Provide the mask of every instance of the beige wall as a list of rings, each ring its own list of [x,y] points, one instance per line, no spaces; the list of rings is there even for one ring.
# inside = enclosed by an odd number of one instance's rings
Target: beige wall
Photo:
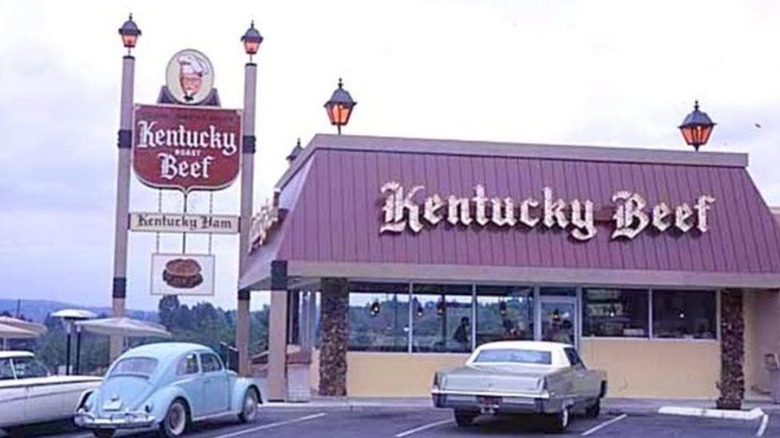
[[[657,397],[680,398],[713,398],[718,396],[716,382],[719,378],[720,364],[720,345],[718,341],[655,340],[643,339],[639,340],[582,338],[580,352],[584,362],[591,368],[603,369],[607,372],[609,397]]]
[[[763,362],[764,354],[771,353],[780,354],[780,294],[776,291],[752,291],[747,294],[753,296],[754,308],[752,315],[746,315],[746,324],[748,318],[752,321],[755,328],[755,340],[751,351],[746,349],[746,366],[747,364],[747,354],[751,356],[753,363],[755,383],[759,389],[765,391],[769,389],[768,375]],[[749,389],[752,385],[746,382]]]
[[[348,365],[347,391],[349,396],[374,396],[381,395],[404,396],[430,396],[430,389],[434,374],[438,369],[461,366],[467,359],[469,354],[447,353],[436,354],[380,353],[348,352]]]

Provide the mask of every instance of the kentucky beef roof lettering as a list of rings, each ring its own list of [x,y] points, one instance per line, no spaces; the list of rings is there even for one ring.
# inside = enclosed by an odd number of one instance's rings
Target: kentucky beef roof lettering
[[[603,221],[603,208],[596,211],[593,201],[574,199],[568,202],[555,196],[552,188],[544,187],[540,199],[529,197],[522,200],[516,200],[509,197],[488,197],[484,185],[475,185],[473,197],[449,195],[445,198],[435,193],[417,202],[418,194],[424,192],[425,187],[420,185],[414,186],[407,190],[399,182],[388,182],[379,189],[384,197],[383,210],[383,221],[379,233],[400,233],[408,229],[414,233],[418,233],[427,227],[436,227],[442,220],[452,225],[470,226],[523,227],[530,229],[538,227],[567,229],[576,240],[585,241],[592,239],[597,233],[596,224]],[[690,204],[668,205],[665,201],[650,206],[642,195],[628,190],[620,190],[611,197],[612,206],[611,223],[615,225],[610,237],[632,239],[650,226],[658,232],[674,229],[685,234],[693,229],[705,234],[709,230],[708,213],[715,201],[714,196],[702,194]]]

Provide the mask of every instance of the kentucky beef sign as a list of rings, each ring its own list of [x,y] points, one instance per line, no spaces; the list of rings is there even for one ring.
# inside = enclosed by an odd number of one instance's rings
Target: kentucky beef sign
[[[146,185],[154,188],[177,189],[186,193],[193,190],[219,190],[228,187],[236,178],[240,170],[242,119],[240,110],[203,107],[188,107],[173,105],[136,105],[134,112],[133,151],[133,167],[139,179]]]

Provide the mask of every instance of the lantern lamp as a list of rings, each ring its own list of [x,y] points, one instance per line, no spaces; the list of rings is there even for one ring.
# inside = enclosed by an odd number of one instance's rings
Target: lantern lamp
[[[241,38],[244,45],[245,51],[250,57],[250,63],[253,55],[257,54],[260,45],[263,41],[263,37],[259,32],[254,26],[254,21],[252,21],[249,28]]]
[[[341,127],[347,125],[353,109],[357,103],[352,98],[349,92],[343,88],[343,83],[341,78],[339,78],[338,87],[333,93],[331,97],[324,105],[331,123],[331,125],[336,126],[339,136],[341,133]]]
[[[137,42],[138,37],[141,35],[141,31],[137,26],[132,17],[132,13],[130,13],[128,19],[122,26],[118,31],[122,39],[124,47],[128,49],[128,57],[130,54],[131,49],[135,47]]]
[[[380,310],[380,303],[375,298],[375,301],[370,305],[369,310],[370,316],[375,317],[379,314]]]
[[[700,146],[706,144],[712,132],[713,128],[716,124],[711,120],[707,114],[699,110],[699,102],[695,100],[694,111],[687,115],[683,122],[679,127],[687,144],[694,147],[697,152]]]

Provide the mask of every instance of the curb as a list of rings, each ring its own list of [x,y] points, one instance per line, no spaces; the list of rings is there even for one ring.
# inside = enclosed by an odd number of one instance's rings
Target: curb
[[[723,419],[752,421],[762,418],[766,415],[761,408],[754,408],[749,411],[723,410],[715,409],[684,407],[665,406],[658,409],[658,414],[702,417]]]

